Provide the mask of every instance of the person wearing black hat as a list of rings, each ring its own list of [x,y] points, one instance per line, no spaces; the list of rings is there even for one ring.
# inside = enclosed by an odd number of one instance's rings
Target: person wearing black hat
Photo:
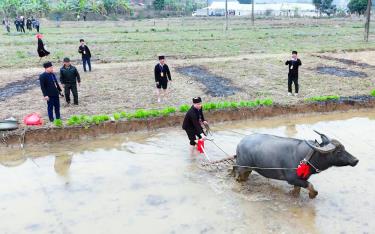
[[[55,113],[56,119],[60,119],[60,108],[59,95],[61,95],[61,91],[62,91],[55,76],[53,72],[53,66],[51,62],[47,62],[43,64],[43,66],[45,68],[45,72],[43,73],[39,76],[40,84],[44,99],[47,101],[48,108],[47,108],[49,120],[52,122],[54,121],[53,111],[54,109]]]
[[[292,83],[294,83],[295,89],[295,96],[298,96],[299,89],[298,78],[298,69],[302,64],[300,59],[298,58],[297,51],[292,51],[292,57],[290,60],[286,61],[285,65],[288,65],[289,69],[288,76],[288,96],[291,96],[292,94]]]
[[[162,101],[161,100],[161,89],[163,89],[163,97],[164,95],[165,97],[168,84],[168,81],[172,82],[171,78],[171,74],[169,68],[167,64],[165,64],[165,56],[159,56],[159,63],[155,65],[154,72],[155,79],[157,91],[158,102]]]
[[[68,105],[70,104],[70,92],[72,92],[74,101],[74,105],[78,105],[78,96],[77,83],[79,87],[81,82],[79,73],[76,67],[72,66],[70,62],[70,59],[66,57],[63,61],[64,63],[60,70],[60,81],[64,89],[65,98]]]
[[[80,39],[80,44],[78,51],[82,56],[82,60],[84,72],[86,72],[86,65],[87,63],[90,73],[91,71],[91,53],[88,47],[85,43],[84,39]]]
[[[196,97],[194,98],[193,99],[193,104],[186,114],[183,123],[182,127],[186,132],[193,150],[196,143],[197,138],[200,139],[205,139],[206,137],[203,130],[202,125],[203,124],[207,125],[207,121],[205,121],[205,120],[202,109],[202,100],[200,97]]]

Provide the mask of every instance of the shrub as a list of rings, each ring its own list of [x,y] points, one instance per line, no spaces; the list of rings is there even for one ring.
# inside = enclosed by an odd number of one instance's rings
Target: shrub
[[[371,91],[371,96],[374,96],[375,98],[375,89]]]

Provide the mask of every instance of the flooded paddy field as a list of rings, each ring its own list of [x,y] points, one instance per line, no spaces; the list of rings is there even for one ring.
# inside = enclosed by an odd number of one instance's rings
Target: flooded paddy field
[[[0,153],[0,221],[0,233],[371,233],[375,228],[375,189],[373,185],[375,178],[375,136],[375,110],[287,117],[217,124],[211,126],[215,142],[229,154],[234,154],[237,143],[247,134],[254,132],[266,133],[303,139],[313,139],[319,137],[311,130],[315,129],[341,141],[348,151],[361,161],[356,167],[331,168],[309,179],[320,193],[315,200],[310,200],[306,191],[302,190],[300,197],[296,198],[288,194],[292,187],[285,182],[270,180],[252,172],[247,182],[239,183],[224,170],[215,172],[206,171],[199,167],[201,156],[193,156],[189,154],[187,137],[180,128],[163,129],[153,132],[123,134],[88,141],[64,142],[40,146],[31,146],[22,151],[3,149]],[[206,150],[211,158],[219,159],[227,156],[211,143],[207,141]]]

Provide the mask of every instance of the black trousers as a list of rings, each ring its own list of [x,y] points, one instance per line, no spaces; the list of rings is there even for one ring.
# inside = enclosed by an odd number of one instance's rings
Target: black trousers
[[[295,89],[295,93],[298,93],[299,91],[298,76],[288,75],[288,92],[292,93],[292,83],[294,83]]]
[[[65,84],[64,88],[64,92],[67,104],[68,103],[70,103],[70,92],[72,92],[74,101],[75,106],[76,105],[78,105],[78,97],[77,84]]]
[[[195,146],[193,145],[197,145],[196,144],[195,140],[198,138],[199,139],[201,138],[200,134],[196,131],[192,129],[187,129],[185,130],[188,136],[190,143],[190,145]]]
[[[57,96],[49,96],[49,100],[47,102],[47,109],[50,122],[52,122],[54,121],[53,110],[55,110],[55,113],[56,119],[60,119],[60,106],[59,97]]]

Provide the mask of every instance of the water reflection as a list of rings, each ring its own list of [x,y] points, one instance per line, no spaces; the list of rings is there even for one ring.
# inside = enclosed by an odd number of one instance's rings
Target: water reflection
[[[297,131],[296,126],[295,124],[290,124],[286,125],[285,131],[285,135],[292,138],[296,136],[297,135]]]
[[[68,178],[69,174],[69,169],[71,165],[73,156],[68,154],[61,154],[55,156],[54,168],[56,173],[61,176],[67,178]]]

